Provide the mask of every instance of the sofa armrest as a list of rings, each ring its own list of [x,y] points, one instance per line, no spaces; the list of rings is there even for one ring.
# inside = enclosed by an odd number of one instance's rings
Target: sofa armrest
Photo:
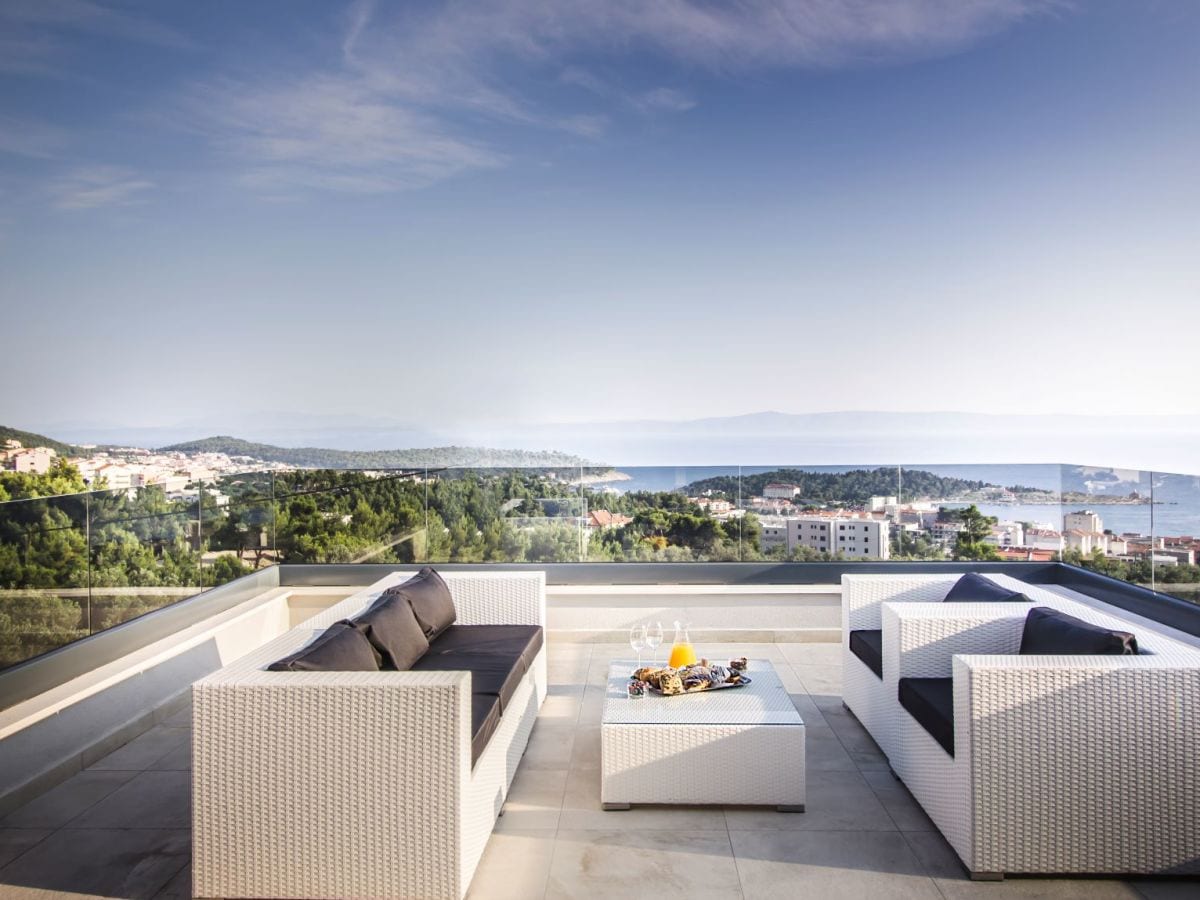
[[[1017,654],[1028,609],[1023,604],[1015,611],[1006,604],[988,603],[890,603],[883,603],[882,639],[884,671],[896,679],[908,677],[952,677],[952,658],[958,654]]]
[[[462,871],[455,866],[437,876],[445,882],[431,886],[416,861],[461,857],[462,805],[471,773],[471,677],[469,672],[280,672],[243,670],[211,675],[193,686],[193,840],[198,896],[261,896],[265,885],[276,896],[333,896],[345,891],[347,871],[366,860],[381,861],[387,872],[361,871],[364,895],[372,883],[420,886],[428,895],[462,896]]]
[[[843,642],[848,641],[849,631],[881,628],[881,605],[886,602],[930,602],[942,600],[961,575],[918,574],[898,576],[894,575],[848,574],[841,577],[843,623]]]
[[[1062,857],[1051,864],[1056,871],[1195,871],[1200,837],[1200,818],[1195,814],[1194,799],[1200,795],[1200,731],[1195,724],[1200,713],[1200,664],[1151,656],[1030,656],[958,655],[953,660],[956,746],[968,750],[975,831],[990,838],[976,842],[972,868],[987,871],[1046,871],[1045,852]],[[1045,842],[1049,832],[1059,836],[1053,846]]]

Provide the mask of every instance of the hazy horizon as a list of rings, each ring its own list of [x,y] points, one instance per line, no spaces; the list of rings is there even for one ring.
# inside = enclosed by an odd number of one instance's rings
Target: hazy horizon
[[[951,412],[902,414],[845,411],[804,415],[762,411],[733,417],[672,421],[654,420],[581,423],[520,423],[504,428],[435,431],[404,422],[349,416],[250,416],[207,423],[163,424],[148,428],[90,424],[32,427],[27,423],[0,422],[71,442],[159,447],[219,435],[287,447],[318,447],[341,450],[386,450],[457,445],[506,449],[559,451],[618,466],[790,465],[961,464],[1078,464],[1200,474],[1200,417],[1126,417],[963,414]]]

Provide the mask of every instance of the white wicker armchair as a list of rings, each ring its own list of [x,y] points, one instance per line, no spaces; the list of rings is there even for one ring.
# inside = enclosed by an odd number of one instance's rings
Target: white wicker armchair
[[[544,646],[506,708],[498,729],[473,767],[471,749],[471,676],[469,672],[272,672],[265,666],[300,647],[332,622],[358,614],[384,590],[412,573],[392,574],[231,665],[196,683],[193,688],[193,894],[202,897],[384,897],[461,898],[465,893],[503,803],[546,692],[546,655]],[[442,574],[454,598],[459,624],[520,624],[545,626],[545,573],[446,573]]]
[[[941,601],[960,578],[961,574],[919,574],[905,575],[849,574],[842,577],[843,702],[869,732],[891,763],[895,753],[894,738],[897,709],[897,675],[894,667],[884,657],[882,679],[850,649],[850,634],[856,630],[878,630],[883,628],[882,607],[884,603],[925,603]],[[1013,590],[1025,590],[1025,584],[999,576],[987,576]],[[1012,614],[1011,604],[984,604],[995,614]],[[1028,607],[1021,605],[1022,614]]]
[[[996,615],[996,604],[887,604],[883,608],[885,665],[895,665],[897,677],[953,677],[953,756],[902,707],[897,716],[893,767],[975,877],[998,877],[1004,873],[1200,873],[1200,668],[1200,652],[1159,633],[1135,629],[1143,654],[1136,656],[1017,656],[1025,614]],[[1104,627],[1131,630],[1127,622],[1035,588],[1033,599]]]

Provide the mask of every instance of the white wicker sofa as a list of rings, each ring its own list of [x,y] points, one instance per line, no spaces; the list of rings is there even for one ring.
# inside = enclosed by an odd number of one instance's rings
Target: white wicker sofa
[[[881,608],[885,667],[892,666],[896,678],[952,678],[952,754],[897,701],[891,765],[976,878],[995,878],[1007,873],[1132,873],[1177,874],[1200,872],[1200,650],[1165,627],[1104,610],[1065,589],[1027,585],[1014,581],[1035,605],[1050,607],[1105,628],[1135,632],[1141,651],[1137,656],[1018,656],[1027,610],[1023,605],[885,602]]]
[[[193,686],[193,894],[200,897],[367,897],[460,898],[465,894],[516,771],[548,686],[544,645],[521,680],[481,755],[472,766],[472,673],[463,671],[295,672],[267,671],[268,664],[297,650],[333,622],[361,613],[386,589],[414,573],[397,571]],[[545,573],[444,573],[461,625],[546,625]]]

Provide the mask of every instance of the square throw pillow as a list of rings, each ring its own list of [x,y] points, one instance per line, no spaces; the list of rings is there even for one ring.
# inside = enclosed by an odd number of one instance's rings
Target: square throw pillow
[[[335,623],[310,643],[295,653],[271,664],[268,669],[272,671],[378,671],[380,667],[380,657],[362,631],[355,627],[353,623],[345,620]]]
[[[1020,648],[1020,655],[1134,655],[1139,652],[1135,636],[1128,632],[1105,629],[1051,608],[1035,607],[1027,615]]]
[[[441,576],[430,567],[424,567],[414,576],[405,582],[386,591],[384,595],[396,595],[404,597],[411,604],[413,611],[427,638],[431,642],[456,621],[456,612],[450,592]]]
[[[363,613],[353,620],[354,624],[363,630],[371,644],[382,656],[382,669],[406,671],[429,650],[429,642],[408,598],[403,595],[385,592]]]
[[[944,599],[944,602],[1030,602],[1026,595],[1002,586],[978,573],[967,573],[957,580]]]

